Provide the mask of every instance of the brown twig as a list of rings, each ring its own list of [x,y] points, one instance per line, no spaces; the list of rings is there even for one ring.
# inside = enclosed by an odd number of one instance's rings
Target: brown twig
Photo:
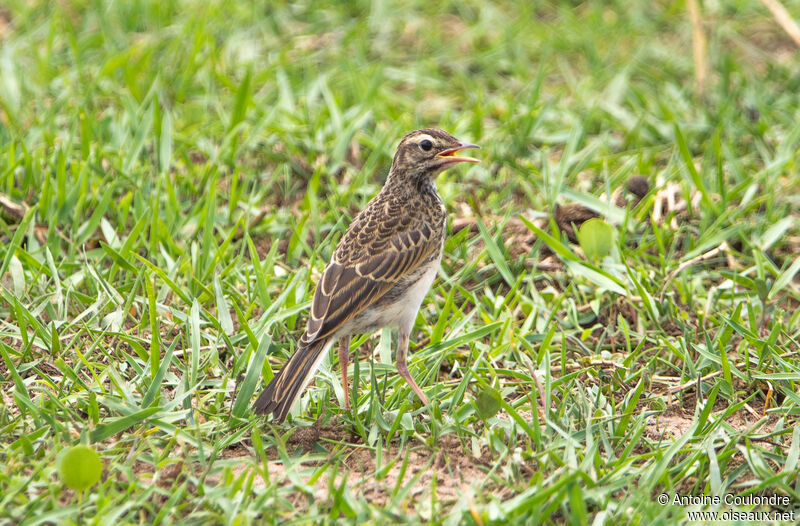
[[[697,386],[702,382],[706,381],[722,374],[722,370],[718,370],[697,379],[693,379],[680,385],[669,388],[668,391],[669,395],[670,395],[687,390],[695,386]]]
[[[262,207],[254,217],[250,221],[248,224],[248,229],[252,229],[260,223],[268,213],[269,209],[268,207]],[[237,231],[232,238],[237,241],[243,238],[245,231],[241,223],[237,227]]]
[[[659,301],[663,302],[667,287],[674,277],[684,269],[698,262],[712,258],[721,252],[727,251],[728,247],[727,242],[723,241],[719,246],[682,263],[667,276],[660,292]]]

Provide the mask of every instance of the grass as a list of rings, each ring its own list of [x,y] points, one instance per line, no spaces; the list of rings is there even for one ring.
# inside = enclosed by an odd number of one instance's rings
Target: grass
[[[247,4],[236,2],[12,2],[0,14],[0,194],[28,212],[0,214],[0,518],[9,523],[219,523],[324,522],[662,524],[691,521],[693,510],[794,512],[800,501],[798,308],[800,85],[797,51],[760,2],[717,2],[703,7],[711,74],[704,94],[694,93],[689,18],[683,3],[639,2],[360,2]],[[394,370],[389,333],[353,339],[354,412],[347,414],[334,355],[283,426],[274,426],[250,414],[251,397],[294,351],[313,287],[348,221],[379,189],[398,139],[409,130],[432,125],[482,145],[480,165],[448,171],[437,181],[452,220],[441,271],[417,319],[409,368],[433,403],[424,408]],[[606,256],[588,257],[555,219],[556,207],[578,204],[600,213],[614,236]],[[81,493],[69,489],[58,478],[58,455],[79,442],[98,450],[105,468],[99,484]],[[775,495],[788,499],[774,506],[702,501],[728,494],[740,499]],[[646,177],[650,188],[641,200],[623,192],[633,176]]]

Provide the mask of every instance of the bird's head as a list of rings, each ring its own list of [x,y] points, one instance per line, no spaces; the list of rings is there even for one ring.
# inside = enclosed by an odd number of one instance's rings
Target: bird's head
[[[444,170],[455,164],[465,162],[479,162],[479,160],[469,157],[457,155],[459,151],[470,148],[480,148],[476,145],[462,142],[446,132],[438,129],[428,128],[411,132],[401,140],[393,160],[390,177],[400,178],[408,181],[415,181],[430,180]]]

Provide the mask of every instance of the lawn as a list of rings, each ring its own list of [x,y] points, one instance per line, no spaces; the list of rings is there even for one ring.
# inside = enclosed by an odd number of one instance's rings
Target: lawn
[[[692,512],[718,512],[719,523],[800,521],[800,70],[800,49],[759,0],[705,1],[692,27],[692,1],[526,2],[465,0],[342,2],[9,1],[0,13],[0,523],[118,524],[407,523],[466,524],[671,524],[701,520]],[[395,371],[390,331],[352,339],[353,412],[345,412],[336,352],[331,354],[285,424],[278,426],[251,414],[253,397],[296,349],[316,282],[349,221],[379,191],[401,136],[430,125],[481,145],[480,164],[454,167],[437,179],[450,219],[441,270],[416,320],[408,366],[432,403],[425,407]],[[75,444],[90,445],[103,462],[99,482],[82,491],[62,480],[62,457]],[[800,20],[800,0],[784,0],[789,13]]]

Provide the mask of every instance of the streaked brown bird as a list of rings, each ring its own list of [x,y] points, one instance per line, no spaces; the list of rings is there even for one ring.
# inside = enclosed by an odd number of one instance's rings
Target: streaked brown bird
[[[446,211],[435,185],[435,176],[459,162],[480,162],[473,158],[455,155],[462,150],[479,146],[462,142],[440,129],[422,129],[408,134],[400,142],[384,187],[355,218],[340,241],[316,288],[305,333],[300,340],[297,350],[259,396],[253,407],[257,414],[273,414],[275,423],[281,423],[316,372],[322,359],[332,344],[338,340],[346,409],[350,410],[347,370],[351,335],[371,332],[384,327],[397,328],[399,333],[396,362],[397,370],[426,406],[427,398],[408,372],[407,359],[410,333],[419,308],[437,273],[442,255],[446,226]]]

